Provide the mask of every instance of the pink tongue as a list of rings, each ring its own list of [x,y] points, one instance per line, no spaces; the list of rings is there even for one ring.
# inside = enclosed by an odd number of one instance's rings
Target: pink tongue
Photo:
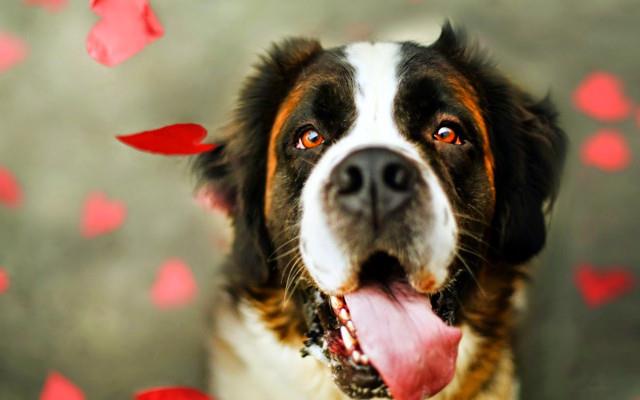
[[[379,285],[369,285],[345,296],[345,297],[361,348],[368,356],[372,364],[378,371],[396,400],[421,400],[438,392],[451,381],[454,375],[458,344],[461,338],[461,330],[447,325],[433,312],[429,301],[406,283],[392,283],[390,289],[385,290]]]

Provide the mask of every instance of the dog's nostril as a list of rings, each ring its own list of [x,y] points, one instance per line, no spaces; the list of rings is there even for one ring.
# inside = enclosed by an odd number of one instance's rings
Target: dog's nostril
[[[412,171],[408,169],[405,165],[398,163],[390,163],[383,169],[383,180],[386,186],[393,190],[400,192],[409,190],[413,182],[414,178]]]
[[[342,170],[338,176],[337,185],[339,193],[344,194],[350,194],[357,193],[362,188],[363,184],[363,178],[362,171],[356,166],[351,165]]]

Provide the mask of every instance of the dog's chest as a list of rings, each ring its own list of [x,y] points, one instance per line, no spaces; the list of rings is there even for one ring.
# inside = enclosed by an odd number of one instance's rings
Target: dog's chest
[[[347,400],[333,382],[328,368],[313,357],[302,358],[298,349],[279,342],[273,333],[266,328],[253,308],[244,304],[239,306],[237,312],[229,305],[223,305],[216,310],[216,326],[214,331],[211,366],[212,382],[212,392],[221,399],[273,400],[298,400],[302,399],[317,400]]]

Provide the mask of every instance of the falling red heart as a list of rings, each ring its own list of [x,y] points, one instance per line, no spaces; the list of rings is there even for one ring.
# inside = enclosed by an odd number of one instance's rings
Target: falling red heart
[[[27,54],[27,46],[22,40],[9,34],[0,32],[0,73],[4,72],[8,70],[25,59]]]
[[[191,270],[186,263],[179,259],[168,259],[159,269],[156,278],[151,289],[151,297],[152,301],[158,308],[165,309],[179,307],[187,304],[195,297],[197,290],[197,286]]]
[[[84,394],[81,389],[76,386],[64,376],[56,372],[50,372],[47,378],[40,396],[39,400],[84,400],[85,398]]]
[[[630,164],[631,158],[631,153],[624,135],[615,130],[607,129],[597,132],[586,140],[582,145],[581,150],[581,160],[586,165],[593,166],[609,172],[613,172],[621,170],[625,168]]]
[[[210,151],[217,147],[215,144],[204,144],[200,142],[207,136],[207,130],[200,125],[191,123],[170,125],[157,129],[133,134],[117,136],[118,140],[136,149],[147,152],[168,155],[191,155]]]
[[[594,308],[610,302],[632,290],[635,284],[633,274],[627,269],[623,267],[613,267],[605,269],[597,270],[591,265],[587,264],[583,264],[578,266],[575,272],[575,281],[587,305]]]
[[[119,228],[123,223],[126,217],[126,208],[125,204],[119,201],[110,201],[104,193],[98,192],[94,192],[89,195],[85,201],[81,224],[82,235],[87,238],[90,238],[111,232]]]
[[[67,0],[24,0],[26,4],[31,5],[45,7],[48,11],[55,12],[62,10],[67,4]]]
[[[10,282],[8,274],[4,268],[0,266],[0,295],[7,291],[10,285]]]
[[[12,208],[16,208],[20,206],[22,202],[22,192],[16,179],[12,173],[6,168],[0,166],[0,204]]]
[[[573,98],[575,106],[586,114],[593,118],[604,121],[616,121],[627,117],[631,111],[632,106],[631,101],[627,98],[623,92],[623,86],[619,79],[614,75],[603,72],[594,72],[586,77],[578,87],[575,92]]]
[[[161,388],[154,388],[142,391],[135,394],[135,400],[215,400],[195,389],[184,387],[163,387]]]
[[[163,36],[164,30],[149,4],[148,0],[91,0],[91,9],[102,18],[92,29],[87,38],[87,50],[90,56],[100,63],[109,66],[114,66],[126,60],[139,52],[147,45]]]

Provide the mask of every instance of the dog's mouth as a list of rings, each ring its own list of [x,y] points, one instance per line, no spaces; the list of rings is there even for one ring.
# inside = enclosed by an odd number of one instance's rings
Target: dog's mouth
[[[461,335],[460,329],[454,327],[457,301],[448,288],[430,297],[419,293],[409,285],[404,272],[397,259],[385,253],[376,253],[363,264],[359,288],[355,291],[339,297],[323,295],[318,289],[310,289],[305,308],[309,329],[302,355],[312,355],[328,363],[336,383],[342,391],[354,399],[385,398],[393,397],[398,400],[420,400],[436,393],[449,383],[454,376],[458,345]]]

